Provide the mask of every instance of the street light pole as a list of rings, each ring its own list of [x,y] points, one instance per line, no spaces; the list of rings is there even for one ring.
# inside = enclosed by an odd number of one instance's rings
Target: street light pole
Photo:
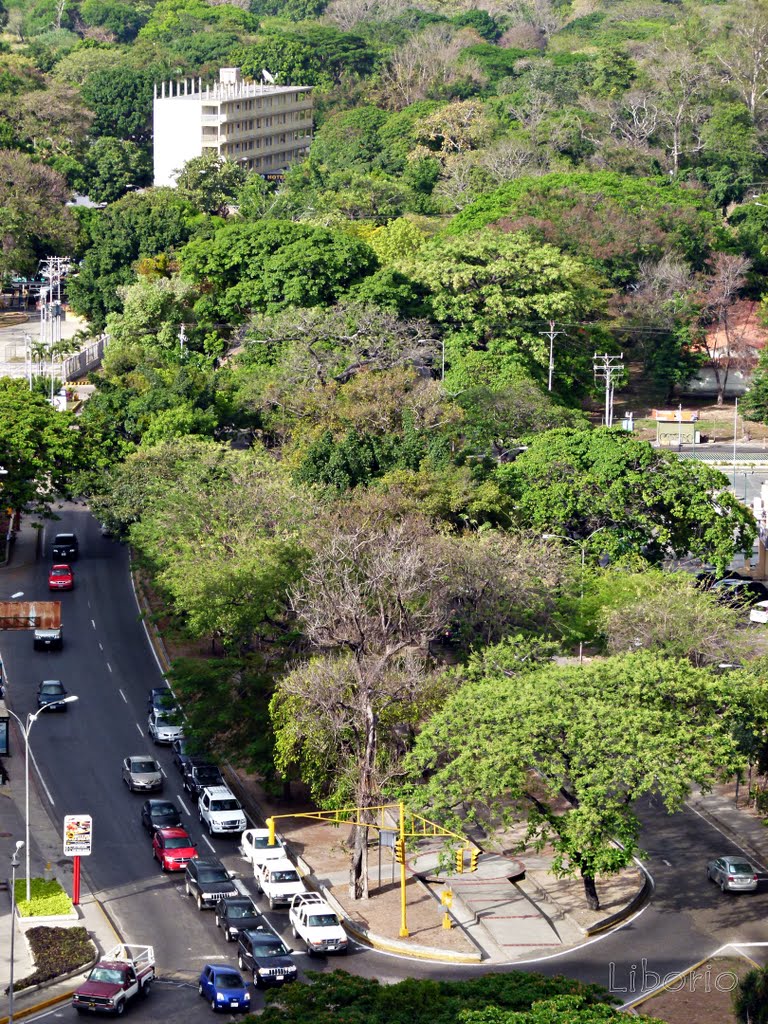
[[[18,724],[25,743],[25,862],[26,888],[26,901],[31,900],[30,857],[30,801],[29,773],[30,751],[29,734],[34,723],[43,711],[61,704],[71,703],[78,700],[78,696],[70,695],[59,700],[51,702],[39,708],[37,712],[28,714],[26,728],[18,715],[9,708],[6,709]]]
[[[24,842],[20,840],[16,842],[16,848],[11,860],[12,877],[11,880],[11,924],[10,947],[10,972],[8,1024],[13,1024],[14,1016],[14,960],[15,938],[15,911],[16,907],[15,894],[16,869],[20,866],[19,853]]]

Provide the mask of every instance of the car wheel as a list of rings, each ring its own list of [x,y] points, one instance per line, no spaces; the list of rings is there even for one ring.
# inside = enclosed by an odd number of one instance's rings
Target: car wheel
[[[163,872],[167,872],[168,869],[164,860],[160,859],[159,861],[162,873]]]
[[[147,980],[140,990],[140,993],[143,998],[147,998],[150,994],[152,985],[151,980]]]
[[[218,928],[222,927],[221,926],[221,921],[219,916],[216,912],[215,919],[215,926]]]
[[[726,883],[724,879],[722,882],[721,880],[720,886],[721,892],[725,893],[726,891]]]
[[[263,891],[259,882],[257,878],[254,878],[254,887],[256,891],[257,895],[261,895]]]
[[[298,939],[299,937],[296,929],[295,926],[292,926],[292,934],[294,939]]]
[[[233,941],[233,938],[227,926],[224,929],[224,933],[225,941],[229,943]]]
[[[213,999],[212,997],[210,1004],[211,1008],[215,1013],[218,1009],[215,997]]]
[[[189,896],[191,895],[191,891],[190,886],[188,881],[185,881],[185,887],[186,895]]]
[[[238,954],[238,966],[241,971],[246,969],[245,968],[245,964],[242,956]]]
[[[269,904],[270,910],[274,910],[275,908],[275,902],[271,896],[269,899]]]
[[[199,982],[198,985],[198,995],[202,997],[204,996],[204,994],[203,987],[201,982]]]
[[[214,833],[211,822],[208,822],[208,826],[207,824],[209,836],[212,837],[214,836]]]
[[[203,908],[203,903],[202,896],[203,895],[199,894],[196,901],[198,910],[201,911]]]
[[[122,1000],[116,1004],[115,1009],[115,1016],[123,1016],[125,1009],[125,1000]]]

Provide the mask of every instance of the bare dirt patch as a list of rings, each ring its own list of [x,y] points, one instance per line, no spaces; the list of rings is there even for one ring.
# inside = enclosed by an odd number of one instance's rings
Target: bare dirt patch
[[[737,1024],[732,1007],[732,994],[741,979],[753,966],[743,958],[712,958],[677,982],[669,989],[650,999],[637,1008],[638,1012],[663,1020],[670,1024]]]

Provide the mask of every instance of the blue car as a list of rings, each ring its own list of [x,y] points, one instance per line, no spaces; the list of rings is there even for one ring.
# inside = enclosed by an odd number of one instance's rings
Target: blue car
[[[250,992],[247,985],[238,971],[228,965],[214,964],[206,964],[203,969],[200,976],[198,987],[198,994],[208,1000],[213,1011],[222,1010],[246,1012],[250,1011]]]

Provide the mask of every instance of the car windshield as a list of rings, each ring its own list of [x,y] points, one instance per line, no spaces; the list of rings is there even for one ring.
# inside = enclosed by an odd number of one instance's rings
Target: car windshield
[[[283,942],[275,941],[259,944],[254,944],[254,955],[259,956],[279,956],[288,955],[288,951]]]
[[[123,978],[122,972],[118,970],[101,967],[95,967],[91,973],[90,980],[96,982],[100,982],[112,984],[122,984]]]
[[[326,927],[337,926],[339,923],[337,918],[334,914],[331,913],[327,914],[322,914],[308,917],[308,925],[311,927]]]
[[[158,724],[167,725],[176,725],[172,720],[174,712],[166,710],[162,711],[158,711],[156,714]]]
[[[171,815],[178,816],[178,812],[175,806],[171,803],[164,803],[160,804],[151,805],[151,813],[154,815],[163,816],[167,816]]]
[[[273,871],[271,874],[271,878],[273,882],[278,883],[299,882],[299,876],[295,870],[282,870],[280,871]]]
[[[195,769],[193,773],[195,779],[202,781],[217,779],[221,778],[219,770],[215,768],[206,768],[204,769]]]
[[[248,917],[255,917],[258,913],[253,905],[230,905],[227,909],[227,916],[233,919],[240,919]]]
[[[154,761],[140,761],[132,763],[132,771],[139,773],[156,773],[160,770]]]
[[[69,576],[70,572],[69,568],[63,567],[59,568],[55,568],[51,570],[51,576]]]
[[[206,883],[215,882],[227,882],[231,881],[225,868],[209,867],[199,869],[199,880]]]
[[[188,848],[192,846],[191,838],[185,837],[172,837],[170,838],[165,838],[164,845],[166,849],[175,849]]]
[[[754,874],[754,869],[748,862],[731,862],[729,866],[730,871],[735,874]]]
[[[49,695],[61,695],[64,691],[63,686],[57,682],[51,682],[49,683],[43,683],[40,689],[41,693]]]
[[[269,839],[267,835],[262,837],[254,837],[252,840],[252,844],[254,848],[261,849],[267,848],[269,845]]]
[[[73,534],[57,534],[53,543],[58,544],[71,544],[74,542],[75,538]]]
[[[211,810],[216,811],[236,811],[240,809],[240,807],[236,799],[232,798],[226,799],[213,800],[211,803]]]
[[[229,989],[243,988],[244,984],[242,979],[237,973],[231,972],[233,973],[219,973],[216,980],[217,984],[220,988]]]

